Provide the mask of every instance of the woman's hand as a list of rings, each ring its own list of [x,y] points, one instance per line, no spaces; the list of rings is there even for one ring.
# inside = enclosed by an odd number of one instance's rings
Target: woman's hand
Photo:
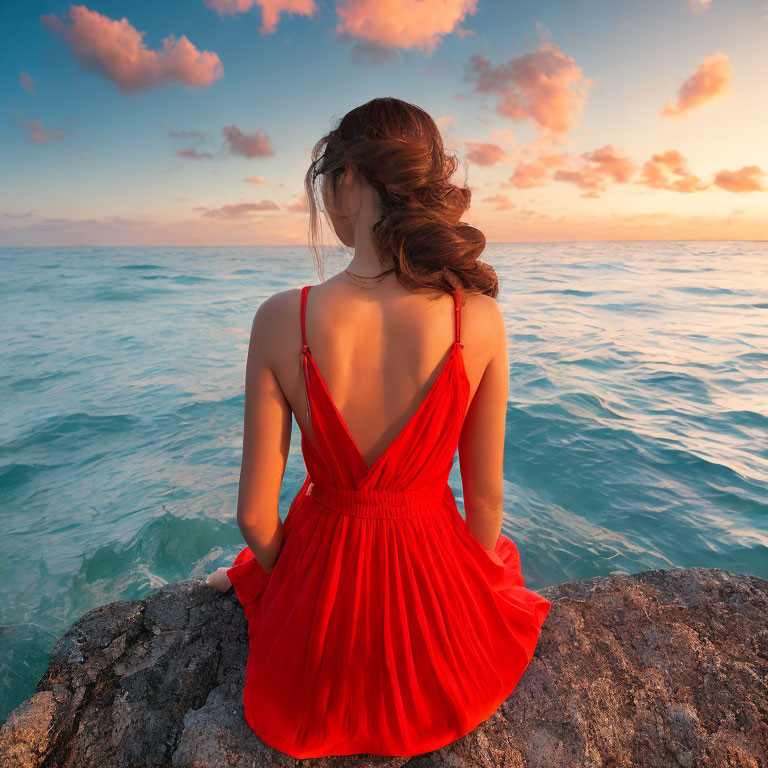
[[[220,567],[206,578],[206,584],[217,589],[222,592],[225,592],[233,585],[227,575],[228,567]]]

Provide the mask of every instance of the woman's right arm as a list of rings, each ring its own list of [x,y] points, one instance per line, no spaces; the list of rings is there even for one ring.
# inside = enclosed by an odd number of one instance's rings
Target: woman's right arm
[[[477,297],[483,300],[476,303],[473,326],[482,329],[479,348],[490,351],[490,357],[467,413],[459,442],[459,456],[466,520],[470,533],[488,550],[493,549],[501,532],[503,488],[503,461],[509,382],[509,354],[503,314],[495,300],[489,297]]]
[[[253,318],[246,367],[242,457],[237,502],[237,522],[246,543],[263,569],[270,573],[283,546],[282,522],[279,516],[279,496],[289,453],[292,427],[291,409],[271,366],[275,348],[285,348],[286,320],[290,312],[295,312],[296,301],[292,291],[284,291],[263,301]]]

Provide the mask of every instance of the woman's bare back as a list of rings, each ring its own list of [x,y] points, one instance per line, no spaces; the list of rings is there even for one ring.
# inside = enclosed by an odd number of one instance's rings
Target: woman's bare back
[[[415,414],[442,369],[454,340],[454,308],[452,296],[446,293],[433,300],[424,293],[408,291],[395,280],[372,289],[355,286],[341,274],[311,288],[306,306],[306,334],[312,357],[334,403],[361,456],[370,468]],[[291,441],[292,415],[306,436],[313,438],[306,410],[302,355],[300,288],[276,293],[261,304],[253,319],[246,369],[243,453],[237,513],[245,529],[251,525],[264,528],[273,541],[277,535],[275,520],[260,511],[277,506]],[[503,491],[503,460],[509,378],[509,361],[504,320],[496,301],[485,294],[465,295],[461,308],[461,355],[470,390],[458,445],[464,504],[468,526],[479,541],[494,542],[500,529]]]
[[[454,340],[454,304],[451,295],[445,293],[432,300],[428,294],[409,291],[397,283],[374,288],[360,287],[333,278],[312,288],[308,296],[306,312],[306,335],[313,358],[336,406],[369,467],[381,455],[417,410],[445,364]],[[312,427],[306,421],[304,388],[301,373],[300,290],[285,292],[285,308],[294,321],[286,318],[286,333],[272,342],[275,358],[275,373],[298,424],[310,436]],[[470,383],[470,402],[492,350],[477,335],[478,316],[488,309],[478,305],[495,301],[485,296],[469,296],[462,307],[462,339],[466,370]]]

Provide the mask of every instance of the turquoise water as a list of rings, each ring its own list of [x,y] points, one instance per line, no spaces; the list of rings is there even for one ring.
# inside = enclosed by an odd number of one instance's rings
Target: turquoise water
[[[33,692],[55,641],[86,610],[109,601],[140,598],[158,586],[228,564],[243,544],[235,520],[241,441],[244,370],[250,325],[258,304],[273,292],[318,281],[307,248],[0,249],[0,502],[3,599],[0,605],[2,716]],[[505,531],[519,546],[527,585],[535,589],[574,578],[676,565],[718,567],[768,578],[768,243],[720,242],[597,243],[488,245],[484,258],[497,268],[510,345],[511,381],[507,419]],[[304,476],[296,423],[281,501],[283,517]],[[461,507],[458,461],[451,481]]]

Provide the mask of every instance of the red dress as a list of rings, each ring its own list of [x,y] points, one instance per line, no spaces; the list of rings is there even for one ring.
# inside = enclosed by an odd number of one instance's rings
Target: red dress
[[[271,574],[263,569],[246,546],[227,572],[248,620],[249,650],[243,701],[247,723],[265,743],[296,758],[365,753],[386,756],[412,756],[444,747],[488,719],[511,693],[530,662],[551,602],[524,586],[517,546],[502,533],[490,552],[469,532],[447,481],[454,459],[470,391],[460,344],[460,295],[455,293],[455,337],[446,362],[414,416],[369,468],[333,401],[306,343],[305,309],[309,285],[301,293],[302,360],[308,410],[316,445],[302,432],[302,452],[308,473],[283,522],[283,545]]]

